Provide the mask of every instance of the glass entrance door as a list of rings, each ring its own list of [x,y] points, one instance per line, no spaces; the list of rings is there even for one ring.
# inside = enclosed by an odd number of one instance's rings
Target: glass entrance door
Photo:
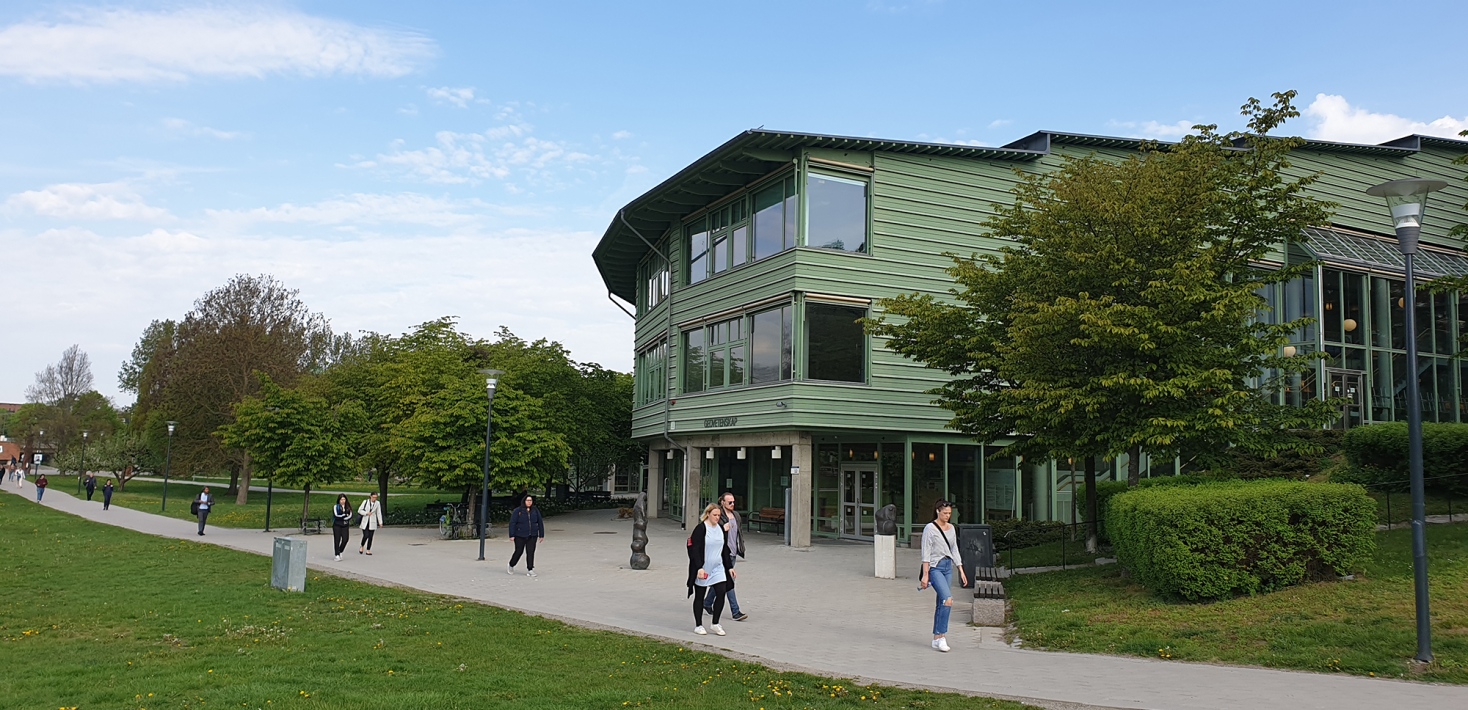
[[[842,467],[840,498],[841,502],[840,523],[840,536],[846,538],[870,540],[874,538],[874,517],[877,497],[878,473],[875,466],[854,466],[847,464]]]
[[[1343,399],[1341,418],[1333,426],[1338,429],[1349,429],[1361,425],[1363,416],[1364,394],[1362,383],[1364,373],[1356,370],[1327,370],[1327,390],[1329,397]]]

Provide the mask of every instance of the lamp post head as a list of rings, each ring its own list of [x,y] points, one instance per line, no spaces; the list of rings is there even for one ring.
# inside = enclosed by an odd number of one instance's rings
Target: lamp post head
[[[1431,192],[1447,187],[1447,181],[1430,179],[1410,178],[1386,182],[1367,189],[1367,195],[1385,198],[1392,217],[1395,232],[1398,238],[1398,247],[1403,255],[1416,254],[1427,195]]]
[[[487,369],[479,369],[478,372],[486,377],[486,381],[487,389],[491,391],[496,389],[499,376],[505,372],[497,369]]]
[[[82,435],[85,441],[87,439],[89,435],[89,431],[87,430],[82,430]]]
[[[167,427],[167,432],[170,437],[174,434],[175,429],[177,422],[175,421],[166,421]]]

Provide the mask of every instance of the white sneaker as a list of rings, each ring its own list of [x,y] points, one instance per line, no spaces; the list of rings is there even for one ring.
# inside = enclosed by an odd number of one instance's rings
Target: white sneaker
[[[507,566],[507,573],[510,575],[515,575],[516,571],[514,567],[512,566]]]
[[[935,647],[938,651],[943,652],[949,652],[950,648],[946,642],[946,638],[938,638],[935,644]]]
[[[714,634],[725,637],[726,633],[720,624],[712,624],[710,627]]]
[[[341,561],[341,556],[339,555],[335,555],[334,558],[335,561]]]
[[[931,647],[936,650],[938,647],[939,640],[937,639],[933,639],[931,643]]]
[[[526,572],[526,576],[529,577],[537,577],[538,575],[532,570]]]
[[[694,633],[698,635],[707,635],[707,632],[704,627],[700,625],[695,627]]]

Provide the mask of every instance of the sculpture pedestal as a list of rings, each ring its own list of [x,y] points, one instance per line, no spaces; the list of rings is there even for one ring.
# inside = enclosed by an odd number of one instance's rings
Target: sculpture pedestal
[[[875,535],[874,551],[875,557],[875,578],[896,579],[896,535]]]

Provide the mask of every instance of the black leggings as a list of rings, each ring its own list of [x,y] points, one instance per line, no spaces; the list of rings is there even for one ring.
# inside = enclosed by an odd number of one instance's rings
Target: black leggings
[[[358,548],[363,547],[370,552],[375,531],[374,529],[362,529],[361,542]]]
[[[533,571],[535,564],[535,551],[537,542],[537,538],[533,536],[527,537],[518,537],[514,537],[515,550],[509,563],[510,568],[516,566],[524,553],[527,563],[527,571]]]
[[[702,626],[703,622],[704,603],[708,593],[712,592],[713,596],[712,624],[718,624],[724,608],[726,596],[730,584],[725,581],[707,587],[695,584],[694,591],[694,614],[696,625]]]
[[[350,531],[350,526],[333,525],[334,548],[336,556],[340,556],[344,551],[349,543]]]

